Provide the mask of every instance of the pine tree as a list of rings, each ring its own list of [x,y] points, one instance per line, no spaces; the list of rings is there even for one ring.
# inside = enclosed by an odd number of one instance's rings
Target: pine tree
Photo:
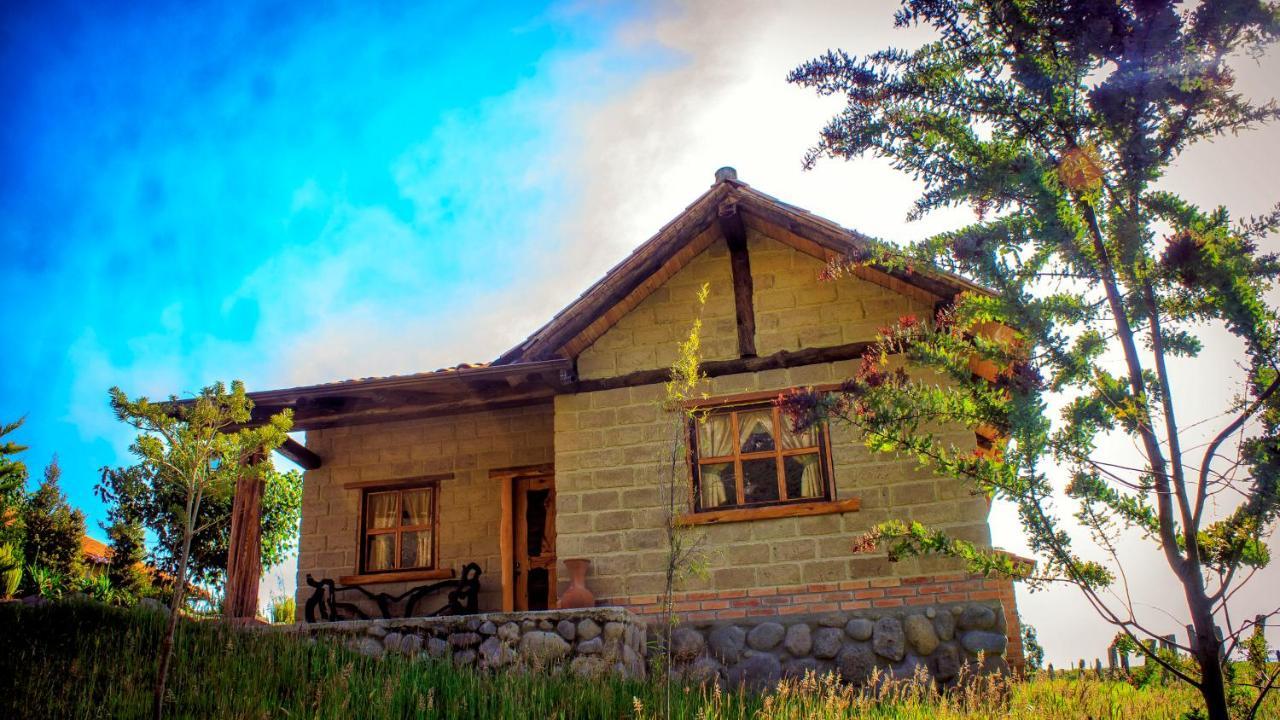
[[[54,571],[67,579],[78,577],[83,573],[82,540],[85,534],[85,518],[83,512],[70,506],[60,486],[61,471],[55,457],[46,468],[43,479],[38,487],[24,502],[22,514],[25,528],[24,555],[27,567],[39,567]]]

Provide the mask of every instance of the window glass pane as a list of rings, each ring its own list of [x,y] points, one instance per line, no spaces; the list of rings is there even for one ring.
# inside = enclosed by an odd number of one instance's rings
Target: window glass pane
[[[775,501],[779,499],[778,493],[777,460],[773,458],[758,459],[742,461],[745,503],[754,503]]]
[[[396,527],[397,492],[380,492],[378,493],[370,493],[367,497],[366,507],[367,509],[366,528],[375,529]]]
[[[799,433],[795,433],[791,431],[791,423],[785,416],[780,419],[782,442],[782,447],[787,450],[814,447],[818,446],[817,431],[816,426],[812,426],[803,432]]]
[[[786,490],[789,499],[802,498],[815,498],[823,495],[823,484],[821,474],[821,467],[818,453],[808,454],[784,457],[784,467]]]
[[[384,534],[370,535],[366,537],[366,556],[365,567],[366,571],[375,571],[392,569],[393,565],[395,545],[395,533],[385,533]]]
[[[745,453],[775,450],[773,434],[772,409],[759,410],[742,412],[738,414],[740,452]]]
[[[432,539],[432,534],[429,530],[405,532],[401,534],[401,549],[400,568],[427,567],[431,565],[432,551],[431,545]]]
[[[430,508],[432,489],[425,489],[405,491],[403,495],[403,508],[401,525],[408,526],[414,526],[429,525],[431,516]]]
[[[703,458],[728,456],[732,454],[731,423],[731,415],[727,413],[721,413],[701,417],[697,419],[698,435],[698,455]]]
[[[733,467],[733,463],[715,463],[700,466],[700,496],[701,508],[706,509],[736,505],[736,485]]]

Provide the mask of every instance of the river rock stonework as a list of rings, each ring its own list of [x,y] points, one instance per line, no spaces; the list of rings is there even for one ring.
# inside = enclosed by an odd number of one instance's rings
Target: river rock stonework
[[[674,630],[674,673],[693,683],[713,682],[759,690],[772,685],[781,677],[798,677],[807,672],[836,673],[846,682],[860,684],[876,677],[907,680],[922,671],[944,685],[953,683],[966,663],[971,672],[1006,672],[1007,635],[1000,603],[969,602],[950,605],[914,606],[809,615],[686,623]],[[979,652],[984,659],[980,667]]]
[[[345,621],[266,627],[303,636],[334,639],[363,654],[375,657],[396,654],[418,658],[450,659],[453,663],[488,669],[519,667],[548,671],[567,671],[586,677],[608,674],[631,678],[644,678],[646,670],[644,660],[647,625],[637,616],[621,608],[588,608],[582,609],[437,617]],[[702,650],[690,636],[688,650],[697,647],[690,661]]]

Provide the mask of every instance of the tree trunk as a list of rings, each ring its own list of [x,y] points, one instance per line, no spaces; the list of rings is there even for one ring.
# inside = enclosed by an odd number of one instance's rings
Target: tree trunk
[[[1209,720],[1230,720],[1222,661],[1222,641],[1216,635],[1211,603],[1204,593],[1203,581],[1197,582],[1201,573],[1194,572],[1192,577],[1183,580],[1196,637],[1192,651],[1201,672],[1200,692],[1205,703]]]
[[[236,482],[234,493],[230,532],[224,616],[229,620],[251,621],[257,616],[259,583],[262,569],[261,556],[261,519],[263,484],[253,473],[245,472]]]
[[[155,720],[162,720],[163,716],[167,679],[171,663],[180,608],[181,608],[186,585],[186,572],[192,535],[189,528],[184,535],[183,547],[180,559],[166,631],[161,644],[159,666],[154,689],[153,714]]]

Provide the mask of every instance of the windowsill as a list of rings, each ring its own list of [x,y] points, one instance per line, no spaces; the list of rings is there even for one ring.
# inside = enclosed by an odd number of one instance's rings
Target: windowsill
[[[860,498],[851,498],[842,500],[798,503],[757,507],[736,508],[683,514],[678,521],[689,525],[727,523],[778,518],[822,515],[860,511]]]
[[[422,570],[360,574],[338,577],[338,583],[344,585],[363,585],[372,584],[450,579],[455,577],[455,571],[451,568],[444,569]]]

